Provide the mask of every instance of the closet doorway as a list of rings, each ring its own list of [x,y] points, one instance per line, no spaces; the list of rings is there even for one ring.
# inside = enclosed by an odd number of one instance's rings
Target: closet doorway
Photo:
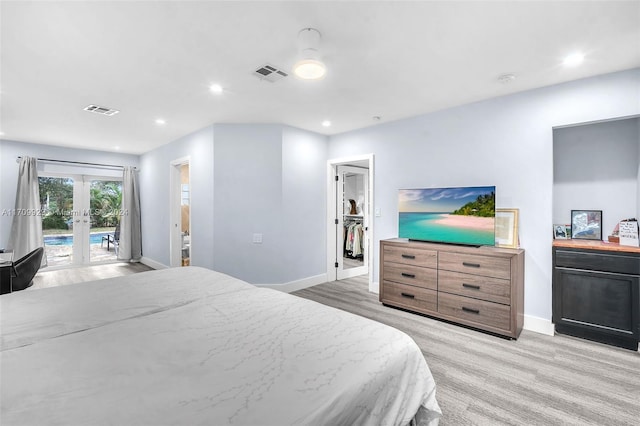
[[[191,220],[190,209],[191,201],[190,178],[190,157],[185,157],[171,161],[170,172],[171,187],[170,200],[171,204],[170,209],[171,220],[170,241],[170,262],[172,267],[181,266],[189,266],[191,262],[192,249],[191,248]]]
[[[373,233],[371,217],[373,198],[373,154],[356,157],[328,161],[329,186],[328,193],[328,267],[327,274],[330,280],[338,280],[360,276],[366,276],[368,280],[370,289],[372,289],[372,275],[369,270],[372,263],[372,249]]]

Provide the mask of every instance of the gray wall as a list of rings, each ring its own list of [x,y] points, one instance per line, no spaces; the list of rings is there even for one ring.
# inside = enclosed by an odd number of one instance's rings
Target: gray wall
[[[283,283],[326,273],[326,245],[327,235],[326,224],[326,197],[328,137],[290,127],[283,127],[282,151],[283,231],[284,250],[282,254],[283,262]]]
[[[0,243],[0,247],[6,247],[10,233],[12,219],[10,216],[1,214],[4,209],[13,209],[15,205],[18,171],[18,164],[16,160],[18,156],[28,156],[48,159],[128,166],[139,166],[139,157],[135,155],[129,155],[110,152],[77,149],[4,140],[0,140]],[[38,167],[39,171],[46,170],[55,170],[61,172],[80,174],[98,174],[104,176],[113,176],[114,170],[71,166],[55,166],[51,164],[39,163]],[[116,171],[121,176],[122,172]]]
[[[214,195],[213,146],[213,126],[208,126],[171,143],[142,155],[141,160],[140,184],[142,219],[143,257],[168,266],[170,262],[170,161],[190,156],[190,187],[191,203],[190,207],[192,235],[191,240],[192,251],[190,260],[192,265],[213,268],[214,250],[214,218],[213,199]]]
[[[553,128],[564,125],[640,114],[640,69],[635,69],[497,98],[335,136],[330,139],[329,159],[373,153],[375,157],[375,207],[381,208],[381,217],[375,217],[374,259],[378,258],[379,240],[397,236],[397,190],[401,188],[441,186],[496,185],[497,207],[520,209],[520,242],[526,253],[525,280],[525,315],[551,320],[551,266],[553,170]],[[373,265],[374,280],[378,281],[377,266]]]
[[[168,192],[170,161],[191,155],[192,264],[211,268],[256,284],[280,284],[307,278],[325,273],[326,257],[326,231],[325,227],[327,138],[310,132],[275,124],[215,124],[143,155],[141,159],[141,186],[144,257],[169,266],[169,196]],[[253,243],[254,234],[262,234],[262,244]]]
[[[214,262],[215,269],[255,284],[280,284],[307,278],[324,273],[326,254],[326,231],[325,226],[326,194],[325,190],[327,141],[323,136],[286,126],[265,124],[225,124],[215,126],[215,239]],[[262,244],[253,243],[254,234],[262,234]]]
[[[555,129],[553,135],[554,180],[553,197],[553,223],[569,225],[571,210],[603,210],[602,236],[605,241],[620,220],[637,216],[638,168],[639,145],[638,118],[634,118]]]
[[[283,249],[282,232],[282,125],[244,125],[215,125],[215,192],[214,198],[215,214],[213,221],[216,232],[214,247],[214,269],[224,272],[252,283],[281,283],[283,266],[280,255]],[[262,234],[262,244],[253,244],[253,233]]]
[[[637,143],[639,147],[638,152],[638,163],[637,181],[638,181],[636,197],[637,202],[636,209],[636,218],[638,219],[640,215],[640,118],[636,118],[637,132]]]

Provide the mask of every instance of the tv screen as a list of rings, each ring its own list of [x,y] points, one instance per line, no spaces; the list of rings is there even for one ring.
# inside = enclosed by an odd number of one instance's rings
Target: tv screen
[[[474,187],[435,188],[413,189],[399,189],[399,237],[414,240],[469,245],[495,245],[495,186]]]

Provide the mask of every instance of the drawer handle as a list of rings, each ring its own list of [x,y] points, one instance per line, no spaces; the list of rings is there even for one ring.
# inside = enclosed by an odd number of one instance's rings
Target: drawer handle
[[[400,274],[404,277],[410,278],[414,278],[416,277],[415,274],[404,273],[404,272]]]
[[[465,307],[463,305],[462,309],[463,311],[471,313],[478,314],[480,313],[478,309],[474,309]]]
[[[481,265],[476,263],[463,262],[462,265],[466,267],[480,268]]]
[[[475,285],[464,283],[462,283],[462,285],[463,287],[472,289],[476,290],[480,290],[480,286],[479,285]]]
[[[415,255],[413,255],[401,254],[402,258],[409,259],[415,259]]]
[[[412,299],[416,298],[415,297],[415,295],[402,292],[401,291],[401,296]]]

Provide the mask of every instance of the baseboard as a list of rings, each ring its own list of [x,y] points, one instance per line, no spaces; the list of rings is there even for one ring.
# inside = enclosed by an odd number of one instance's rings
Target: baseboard
[[[523,329],[551,336],[555,335],[555,328],[553,323],[549,320],[537,317],[526,315],[524,315],[524,320]]]
[[[260,287],[269,288],[288,293],[303,289],[327,282],[327,273],[322,274],[286,283],[280,284],[254,284],[255,286]]]
[[[141,263],[154,269],[164,269],[169,268],[168,266],[149,258],[143,257],[140,259],[140,263]]]

